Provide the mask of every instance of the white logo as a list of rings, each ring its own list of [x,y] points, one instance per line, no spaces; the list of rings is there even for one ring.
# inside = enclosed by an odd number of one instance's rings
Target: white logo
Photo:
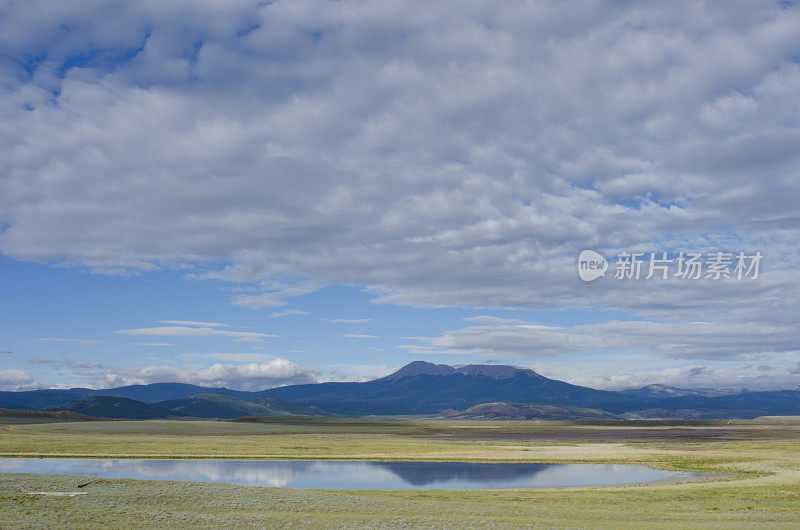
[[[582,250],[578,258],[578,273],[580,278],[585,282],[589,282],[603,276],[608,269],[608,263],[604,257],[595,251],[586,249],[588,250]]]

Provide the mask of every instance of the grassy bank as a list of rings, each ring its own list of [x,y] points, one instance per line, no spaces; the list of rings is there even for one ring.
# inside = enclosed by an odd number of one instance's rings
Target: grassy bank
[[[702,482],[615,487],[512,491],[321,491],[164,481],[96,480],[83,490],[87,495],[71,498],[43,498],[26,495],[33,491],[75,491],[81,477],[0,474],[0,526],[68,527],[103,526],[132,527],[282,526],[337,527],[380,526],[493,527],[547,524],[554,526],[765,526],[800,526],[800,425],[793,421],[772,419],[731,426],[639,427],[560,425],[531,422],[329,422],[325,423],[143,422],[110,422],[10,425],[0,433],[0,451],[3,455],[184,457],[387,458],[446,460],[644,463],[668,469],[711,471],[727,475]]]
[[[0,475],[0,504],[4,527],[34,526],[39,527],[202,527],[216,526],[269,527],[295,526],[320,527],[400,526],[471,527],[513,527],[541,525],[576,527],[597,526],[631,527],[700,526],[798,526],[797,504],[800,499],[800,488],[797,484],[738,487],[729,485],[694,488],[660,486],[627,488],[493,492],[487,491],[358,491],[350,492],[295,490],[215,484],[149,481],[101,480],[87,487],[88,495],[71,498],[44,498],[25,495],[28,491],[74,490],[76,478]]]

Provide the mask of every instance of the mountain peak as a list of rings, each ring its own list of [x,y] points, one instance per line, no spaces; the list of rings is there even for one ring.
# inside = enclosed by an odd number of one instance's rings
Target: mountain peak
[[[413,361],[391,374],[381,379],[388,380],[393,381],[408,377],[412,377],[420,375],[429,375],[433,376],[450,375],[456,372],[454,368],[448,365],[440,364],[439,365],[423,361]]]
[[[443,364],[435,364],[423,361],[415,361],[408,364],[397,371],[383,378],[383,380],[394,381],[405,378],[422,375],[437,376],[443,376],[460,374],[465,375],[487,377],[497,380],[511,378],[523,373],[531,377],[541,378],[541,376],[532,370],[519,368],[513,366],[503,365],[469,365],[458,368]]]
[[[465,375],[489,377],[493,379],[505,379],[515,377],[520,374],[538,378],[543,377],[531,369],[525,369],[507,365],[467,365],[456,370],[456,372]]]

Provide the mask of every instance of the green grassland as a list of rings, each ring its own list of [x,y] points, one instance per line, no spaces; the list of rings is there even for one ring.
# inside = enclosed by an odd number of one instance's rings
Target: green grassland
[[[56,456],[290,458],[416,459],[437,460],[642,463],[662,468],[716,473],[703,481],[627,486],[495,491],[346,491],[298,490],[190,482],[97,479],[83,490],[88,494],[70,498],[28,496],[33,491],[77,491],[78,477],[0,473],[0,527],[232,527],[297,526],[314,527],[518,527],[522,526],[595,527],[800,526],[800,422],[792,418],[771,418],[727,425],[659,426],[580,425],[563,422],[399,421],[276,418],[247,422],[180,421],[76,422],[8,425],[0,428],[0,456]]]

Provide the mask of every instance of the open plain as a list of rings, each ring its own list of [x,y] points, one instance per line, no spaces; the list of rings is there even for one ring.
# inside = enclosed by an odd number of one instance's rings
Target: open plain
[[[0,527],[173,527],[244,526],[369,527],[381,526],[488,527],[531,527],[543,521],[558,527],[764,526],[800,526],[800,421],[794,418],[770,418],[713,425],[574,424],[566,422],[402,421],[267,418],[259,421],[128,421],[44,423],[3,425],[0,435],[0,457],[265,458],[537,462],[566,463],[637,463],[665,469],[711,473],[701,480],[609,487],[461,491],[299,490],[194,482],[95,479],[73,476],[0,473]],[[87,492],[71,497],[32,496],[30,492]],[[77,485],[90,480],[91,484],[78,491]]]

